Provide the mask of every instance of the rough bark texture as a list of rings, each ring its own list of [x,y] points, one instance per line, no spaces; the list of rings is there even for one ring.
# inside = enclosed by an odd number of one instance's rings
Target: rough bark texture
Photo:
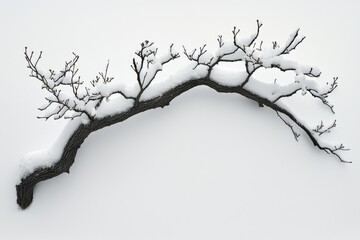
[[[136,102],[132,108],[127,111],[117,115],[111,116],[101,119],[94,119],[89,124],[80,126],[73,134],[67,143],[63,151],[61,158],[54,166],[45,168],[38,169],[28,176],[22,179],[19,185],[16,186],[17,194],[17,202],[21,208],[25,209],[31,204],[33,197],[33,193],[35,185],[38,183],[57,176],[65,172],[69,173],[70,168],[74,162],[77,151],[88,136],[92,132],[100,129],[123,121],[137,114],[150,109],[167,106],[174,98],[191,89],[197,86],[207,86],[221,93],[236,93],[253,100],[259,104],[259,106],[266,106],[276,111],[284,114],[297,124],[308,136],[312,141],[314,145],[322,150],[324,150],[318,143],[310,131],[297,120],[290,112],[267,99],[245,89],[241,86],[231,87],[224,86],[217,83],[206,77],[206,78],[191,80],[179,85],[156,98],[146,101],[142,101]]]

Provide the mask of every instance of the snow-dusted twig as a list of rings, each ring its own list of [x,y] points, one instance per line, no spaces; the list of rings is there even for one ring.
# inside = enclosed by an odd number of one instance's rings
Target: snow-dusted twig
[[[336,120],[334,120],[334,121],[330,126],[326,127],[324,127],[323,121],[318,125],[317,125],[315,129],[312,130],[317,133],[320,136],[325,133],[329,133],[331,130],[332,129],[336,127]]]
[[[155,78],[158,72],[162,71],[163,66],[169,62],[175,59],[180,57],[180,54],[173,49],[173,44],[170,45],[169,50],[164,56],[157,56],[158,48],[153,47],[154,43],[146,40],[140,44],[141,48],[135,53],[139,59],[133,58],[131,67],[136,74],[136,79],[139,87],[139,91],[137,96],[135,99],[135,104],[139,103],[140,98],[145,90],[149,87]]]
[[[334,105],[330,104],[328,100],[327,99],[328,97],[334,90],[338,86],[337,83],[338,78],[334,76],[333,81],[331,84],[327,83],[325,87],[319,87],[315,85],[314,86],[311,82],[304,80],[303,82],[297,81],[294,82],[284,86],[280,86],[277,88],[277,92],[281,92],[277,96],[273,101],[273,102],[277,102],[279,100],[283,98],[290,97],[302,90],[302,94],[304,95],[308,92],[313,97],[317,99],[320,99],[324,105],[326,105],[334,114]]]
[[[49,71],[49,75],[47,76],[38,69],[38,64],[42,56],[42,51],[34,61],[34,54],[32,51],[30,55],[26,47],[25,49],[24,55],[28,65],[27,66],[31,71],[29,76],[37,79],[43,83],[42,88],[46,90],[49,94],[45,99],[47,100],[47,104],[39,108],[39,110],[44,112],[44,115],[37,117],[47,120],[52,117],[55,119],[59,119],[65,116],[68,111],[73,112],[72,116],[66,116],[72,118],[85,114],[89,119],[93,119],[93,117],[89,111],[83,107],[86,104],[84,99],[78,97],[78,87],[84,83],[79,78],[75,79],[78,71],[76,64],[79,58],[80,57],[73,52],[73,59],[65,63],[64,69],[57,73],[51,69]],[[64,92],[63,86],[70,86],[73,94],[71,96]]]
[[[300,38],[299,33],[300,29],[297,29],[295,33],[293,34],[292,35],[289,40],[284,46],[281,50],[282,50],[280,54],[279,52],[279,55],[288,54],[293,50],[295,50],[297,46],[303,42],[305,38],[305,36],[301,36]]]
[[[187,50],[185,47],[186,46],[183,46],[184,54],[188,59],[188,60],[196,62],[196,64],[193,68],[194,71],[199,65],[203,65],[209,67],[211,66],[211,63],[213,59],[213,57],[204,61],[202,58],[207,51],[205,48],[206,46],[206,44],[204,45],[198,49],[194,49],[193,51],[189,52]],[[220,43],[219,43],[220,45],[222,44]]]

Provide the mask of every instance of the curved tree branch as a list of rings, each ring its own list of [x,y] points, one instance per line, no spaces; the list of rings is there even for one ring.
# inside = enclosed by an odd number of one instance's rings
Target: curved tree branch
[[[184,53],[188,60],[195,63],[195,67],[191,67],[190,74],[181,82],[167,89],[160,94],[149,97],[144,96],[165,64],[181,56],[171,46],[168,53],[161,57],[157,56],[157,49],[148,41],[143,42],[139,51],[135,52],[137,59],[134,58],[131,66],[136,75],[138,90],[137,94],[132,96],[121,89],[113,89],[110,84],[113,78],[108,76],[109,62],[104,73],[100,73],[91,83],[91,87],[83,86],[84,82],[76,75],[78,71],[76,64],[79,58],[75,53],[71,62],[65,62],[65,68],[57,74],[51,69],[48,76],[39,71],[37,66],[42,54],[34,61],[33,53],[29,54],[25,48],[25,58],[31,71],[30,76],[39,80],[43,83],[43,88],[51,95],[46,98],[47,104],[39,110],[44,111],[55,105],[55,107],[44,114],[44,119],[67,117],[71,119],[79,117],[85,120],[70,134],[62,149],[62,154],[52,166],[38,166],[22,177],[20,183],[16,186],[17,194],[17,202],[22,209],[26,208],[31,204],[33,197],[33,190],[37,183],[57,176],[65,172],[69,173],[71,167],[75,159],[77,151],[86,138],[93,132],[108,126],[124,121],[133,116],[145,111],[169,105],[172,100],[183,93],[198,86],[206,86],[220,93],[233,93],[241,95],[256,102],[260,105],[272,109],[291,130],[296,140],[300,135],[295,129],[299,129],[308,136],[314,145],[319,149],[335,156],[342,162],[346,162],[338,152],[347,150],[343,144],[331,147],[323,143],[320,139],[320,135],[328,132],[336,126],[335,122],[326,128],[322,122],[315,129],[308,126],[297,118],[291,111],[281,104],[281,98],[290,97],[302,89],[304,95],[307,91],[315,98],[322,100],[323,104],[333,109],[326,99],[331,92],[337,87],[337,78],[334,78],[333,83],[324,87],[318,87],[310,78],[316,78],[320,76],[320,71],[312,67],[303,66],[283,58],[293,50],[303,41],[305,37],[299,37],[299,29],[293,34],[283,48],[279,47],[276,42],[271,49],[264,49],[262,41],[257,49],[255,42],[259,36],[261,24],[258,20],[256,33],[244,40],[238,40],[239,29],[234,28],[232,41],[226,43],[220,35],[218,39],[219,47],[216,53],[207,55],[206,45],[202,46],[199,50],[187,51],[184,46]],[[251,86],[258,81],[253,78],[253,73],[260,68],[277,68],[283,71],[292,71],[296,73],[295,81],[284,86],[271,85],[272,95]],[[221,71],[220,63],[229,62],[244,62],[246,70],[236,84],[226,85],[217,76],[215,71]],[[116,95],[122,97],[124,101],[130,101],[128,108],[112,114],[102,115],[97,112]],[[66,87],[71,89],[68,94],[61,93]],[[73,115],[66,115],[69,111]]]

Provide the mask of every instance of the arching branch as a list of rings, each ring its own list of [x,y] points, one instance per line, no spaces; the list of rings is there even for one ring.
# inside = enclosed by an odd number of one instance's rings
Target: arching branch
[[[51,164],[46,163],[34,166],[23,173],[20,183],[16,186],[17,192],[17,202],[21,208],[26,208],[31,204],[33,197],[33,190],[36,184],[69,171],[75,159],[77,151],[85,139],[93,132],[103,128],[123,121],[144,111],[169,105],[172,100],[183,93],[197,86],[206,86],[220,93],[231,93],[241,95],[256,102],[261,106],[271,108],[290,129],[297,141],[301,132],[311,140],[315,147],[338,158],[342,162],[348,162],[343,159],[339,152],[348,150],[343,144],[333,145],[325,144],[320,137],[336,128],[336,121],[326,127],[321,120],[320,125],[311,127],[301,120],[289,109],[281,103],[281,99],[290,97],[301,91],[303,95],[308,93],[316,99],[320,99],[322,103],[333,111],[333,107],[326,98],[337,88],[337,78],[334,78],[332,83],[322,86],[316,83],[315,79],[319,78],[321,73],[316,67],[301,65],[285,58],[289,54],[306,38],[300,36],[298,29],[282,47],[273,41],[271,48],[266,48],[262,42],[256,43],[260,35],[261,22],[257,21],[257,31],[249,37],[241,40],[239,38],[240,31],[234,27],[232,40],[227,41],[220,35],[218,39],[218,49],[212,53],[207,52],[206,45],[189,52],[184,46],[184,54],[186,58],[196,64],[188,69],[181,75],[181,79],[165,87],[153,86],[154,80],[167,63],[181,57],[172,44],[166,54],[159,56],[158,51],[153,42],[145,41],[140,44],[140,49],[135,52],[131,67],[135,73],[135,79],[138,90],[135,95],[131,95],[117,85],[112,85],[113,77],[109,77],[109,61],[104,70],[93,80],[87,82],[80,80],[76,66],[79,56],[75,54],[69,62],[65,62],[64,69],[57,73],[50,69],[48,74],[43,74],[38,67],[39,62],[42,57],[42,53],[36,58],[25,49],[25,56],[30,72],[30,76],[41,81],[43,87],[49,94],[46,98],[47,104],[39,110],[46,112],[42,118],[48,119],[52,117],[56,119],[66,117],[71,119],[80,118],[80,123],[73,125],[73,129],[63,136],[63,144],[56,146],[60,153]],[[291,71],[295,73],[295,78],[285,85],[267,84],[254,78],[253,73],[260,68],[267,69],[274,68],[284,71]],[[238,77],[229,84],[227,74],[220,66],[225,62],[242,62],[245,67],[245,72],[239,72]],[[116,110],[104,113],[103,107],[109,104],[113,104]],[[113,99],[122,101],[118,107],[119,102]],[[126,107],[120,108],[125,103]]]

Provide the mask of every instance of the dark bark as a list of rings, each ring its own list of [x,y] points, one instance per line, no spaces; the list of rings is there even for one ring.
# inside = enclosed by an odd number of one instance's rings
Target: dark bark
[[[65,147],[62,154],[61,158],[54,166],[50,167],[36,169],[35,171],[26,177],[21,180],[20,184],[16,186],[17,194],[17,202],[20,207],[24,209],[28,207],[31,203],[33,198],[33,193],[35,185],[40,182],[57,176],[65,172],[69,173],[71,167],[75,159],[77,151],[86,138],[92,131],[91,127],[87,126],[81,125],[73,134],[70,138]]]
[[[17,194],[17,202],[21,208],[25,209],[31,204],[33,197],[33,193],[35,185],[38,183],[57,176],[65,172],[69,173],[70,168],[75,160],[76,154],[81,145],[91,132],[95,131],[100,129],[123,121],[137,114],[148,110],[167,106],[174,98],[191,89],[197,86],[207,86],[221,93],[236,93],[253,100],[259,104],[259,106],[266,106],[285,115],[290,119],[307,134],[315,146],[324,151],[330,150],[321,146],[317,141],[309,130],[294,117],[290,112],[271,101],[245,89],[241,86],[233,87],[224,86],[217,83],[206,77],[206,78],[190,80],[169,90],[160,96],[150,100],[136,102],[132,108],[125,112],[112,116],[106,117],[102,119],[92,119],[89,124],[80,126],[73,134],[68,141],[63,151],[61,158],[54,166],[50,167],[37,169],[31,174],[22,179],[19,185],[16,186]]]

